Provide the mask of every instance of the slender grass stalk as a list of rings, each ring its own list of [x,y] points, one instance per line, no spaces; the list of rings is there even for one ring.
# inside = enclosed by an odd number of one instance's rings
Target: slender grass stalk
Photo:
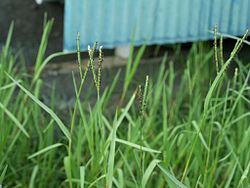
[[[97,91],[98,99],[100,98],[100,94],[101,80],[101,74],[103,59],[103,55],[102,46],[100,46],[99,51],[99,58],[98,67],[97,82]]]
[[[219,71],[219,63],[218,56],[217,41],[217,26],[215,26],[214,31],[214,53],[215,59],[216,67],[217,75]]]
[[[223,48],[223,35],[220,35],[220,51],[219,49],[220,55],[220,66],[222,67],[224,63],[224,59]]]
[[[82,68],[81,56],[80,51],[80,34],[78,31],[77,36],[77,59],[79,67],[79,71],[81,79],[83,77]]]
[[[80,105],[80,97],[83,86],[84,83],[90,66],[90,61],[88,61],[86,68],[83,75],[80,73],[81,78],[81,82],[78,91],[76,93],[76,100],[73,111],[70,127],[70,136],[72,139],[73,135],[75,125],[75,121],[78,105]],[[68,149],[68,157],[66,161],[68,161],[67,163],[68,173],[67,173],[69,180],[69,187],[72,188],[72,166],[71,168],[72,160],[72,140],[69,142]],[[76,48],[80,49],[80,44],[79,42],[77,43],[78,47]],[[80,51],[78,51],[78,57],[80,57]],[[78,63],[79,67],[81,64],[81,62],[79,62]],[[81,59],[79,58],[78,58],[78,61]],[[81,67],[78,68],[81,69]]]

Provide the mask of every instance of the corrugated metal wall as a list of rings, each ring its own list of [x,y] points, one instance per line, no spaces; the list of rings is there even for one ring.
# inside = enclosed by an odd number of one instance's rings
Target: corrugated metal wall
[[[213,37],[209,32],[217,23],[219,31],[233,35],[242,35],[248,27],[250,29],[250,0],[65,0],[64,49],[67,51],[76,50],[76,38],[78,30],[81,35],[81,49],[86,51],[87,45],[97,41],[106,48],[112,48],[129,44],[131,43],[133,33],[134,33],[136,46],[144,43],[153,44],[184,42],[199,40],[205,40]]]

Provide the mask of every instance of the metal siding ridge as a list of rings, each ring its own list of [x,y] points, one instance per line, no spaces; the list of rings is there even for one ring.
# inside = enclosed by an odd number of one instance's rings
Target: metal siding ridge
[[[141,1],[143,2],[141,6],[142,11],[141,18],[148,18],[146,19],[141,19],[140,26],[140,38],[141,36],[144,41],[145,39],[145,42],[149,41],[153,38],[154,32],[154,28],[156,23],[156,19],[155,19],[157,14],[156,9],[157,11],[157,5],[159,0],[154,0],[156,1],[150,1],[147,3],[144,2],[146,1]],[[160,29],[162,30],[164,28],[163,24]],[[160,22],[162,22],[161,20]],[[149,27],[150,26],[152,27]]]
[[[221,12],[222,6],[221,2],[223,1],[212,0],[211,7],[210,23],[210,29],[213,29],[215,26],[216,24],[217,26],[220,31],[220,26]]]
[[[184,38],[187,36],[188,30],[188,24],[189,18],[188,20],[189,16],[188,7],[189,9],[188,4],[188,0],[182,1],[183,0],[178,0],[179,7],[177,20],[175,21],[179,24],[177,24],[177,29],[176,34],[177,32],[177,37]]]
[[[221,25],[220,27],[223,33],[224,32],[228,32],[230,27],[230,18],[232,13],[231,10],[232,10],[231,7],[231,3],[232,5],[231,1],[233,0],[223,0],[224,4],[223,2],[222,11],[221,9],[222,13]]]
[[[177,22],[179,21],[178,18],[178,1],[176,0],[169,0],[167,5],[168,7],[166,11],[168,11],[168,18],[167,16],[168,22],[168,27],[166,35],[167,36],[171,38],[176,38],[177,34],[176,32],[177,30]]]
[[[211,30],[209,23],[209,17],[211,16],[210,12],[211,8],[210,10],[210,5],[211,1],[203,0],[202,0],[201,15],[201,22],[200,22],[201,24],[199,32],[200,32],[200,35],[205,37],[209,38],[209,30]]]
[[[167,30],[169,26],[167,20],[167,16],[168,12],[165,10],[167,9],[164,2],[169,0],[158,0],[158,4],[156,4],[156,8],[155,6],[156,11],[154,15],[154,26],[152,32],[152,39],[154,35],[157,37],[163,37]],[[157,20],[161,20],[162,21],[157,21]]]
[[[190,15],[189,26],[188,31],[189,29],[189,35],[187,36],[194,37],[198,35],[199,28],[200,14],[200,10],[201,4],[200,0],[192,0],[190,3]]]
[[[250,15],[248,17],[247,25],[248,23],[247,28],[250,29]],[[250,12],[250,2],[248,0],[248,12],[249,10],[248,14],[250,14],[249,12]],[[246,14],[246,16],[247,16],[247,15]]]
[[[242,16],[244,17],[239,16],[239,22],[238,29],[238,33],[245,32],[243,31],[247,29],[247,19],[249,16],[250,18],[250,14],[248,17],[246,16]],[[240,1],[241,3],[240,7],[240,11],[242,15],[247,15],[248,11],[247,13],[248,8],[248,4],[250,1]]]
[[[64,36],[64,47],[65,51],[69,51],[76,50],[76,40],[77,32],[80,31],[81,41],[81,50],[86,50],[88,45],[92,45],[94,41],[98,41],[100,45],[104,45],[104,48],[112,48],[127,45],[131,43],[134,32],[135,45],[140,45],[146,42],[149,44],[158,44],[182,42],[186,42],[200,40],[206,40],[213,37],[209,32],[217,23],[219,31],[233,35],[242,35],[246,29],[250,27],[250,4],[249,0],[160,0],[108,0],[65,0],[65,13]]]

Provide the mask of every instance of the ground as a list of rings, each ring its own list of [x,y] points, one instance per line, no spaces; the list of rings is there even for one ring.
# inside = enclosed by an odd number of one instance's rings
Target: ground
[[[49,17],[53,17],[55,20],[54,26],[52,32],[50,36],[50,40],[47,51],[47,55],[57,51],[61,51],[63,46],[63,11],[64,13],[63,5],[59,3],[46,3],[40,6],[37,6],[34,0],[27,0],[23,1],[17,0],[1,0],[0,3],[0,46],[5,42],[8,31],[9,26],[12,20],[15,22],[15,26],[12,45],[14,48],[19,50],[22,49],[26,58],[29,59],[28,64],[34,64],[34,62],[39,45],[42,33],[43,22],[44,12],[47,12]]]

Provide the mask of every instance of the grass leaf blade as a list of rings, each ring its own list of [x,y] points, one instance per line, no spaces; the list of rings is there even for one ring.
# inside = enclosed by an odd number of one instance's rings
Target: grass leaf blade
[[[21,124],[11,112],[0,102],[0,107],[7,115],[15,124],[25,135],[28,139],[30,137],[26,130],[24,128],[22,124],[21,126]]]
[[[47,152],[58,147],[62,146],[64,144],[60,143],[56,143],[56,144],[51,145],[42,149],[35,153],[29,156],[28,159],[31,159],[42,154]]]
[[[181,188],[188,188],[186,186],[175,177],[162,166],[163,165],[158,164],[157,165],[164,174],[178,187]]]
[[[160,161],[161,160],[155,159],[152,161],[151,162],[145,172],[142,178],[142,187],[145,188],[148,181],[150,177],[150,176],[152,173],[154,169]]]
[[[7,73],[6,73],[11,80],[24,92],[37,104],[49,114],[55,121],[58,125],[61,130],[68,139],[69,140],[71,140],[69,131],[68,130],[66,127],[57,115],[48,107],[42,102],[38,99],[30,92],[20,84],[13,78]]]

